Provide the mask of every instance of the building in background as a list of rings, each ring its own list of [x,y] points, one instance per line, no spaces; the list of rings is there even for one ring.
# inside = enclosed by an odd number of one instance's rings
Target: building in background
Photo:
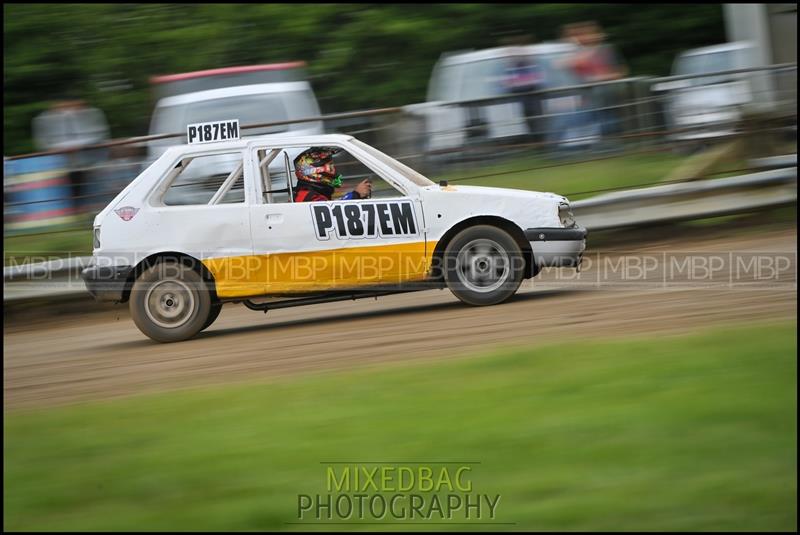
[[[787,63],[797,63],[797,4],[736,4],[730,3],[723,6],[726,35],[729,42],[744,41],[752,43],[755,47],[755,58],[756,66],[763,66]],[[796,68],[780,76],[762,77],[763,87],[756,89],[764,91],[762,98],[766,103],[773,104],[779,99],[796,102]]]

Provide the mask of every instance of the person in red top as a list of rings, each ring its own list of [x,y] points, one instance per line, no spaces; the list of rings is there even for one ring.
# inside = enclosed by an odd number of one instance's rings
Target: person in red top
[[[628,73],[628,69],[612,45],[606,42],[606,36],[599,24],[593,21],[570,24],[564,30],[565,38],[579,47],[578,51],[568,60],[567,64],[583,83],[607,82],[624,78]],[[592,122],[598,125],[600,133],[605,140],[617,132],[620,119],[613,106],[619,104],[624,97],[620,92],[623,86],[614,84],[592,86],[584,92],[584,112],[588,112]]]
[[[337,174],[333,162],[333,156],[340,150],[335,148],[312,147],[298,155],[294,160],[295,172],[298,181],[294,196],[294,202],[309,202],[330,201],[336,188],[340,187],[342,182],[342,176]],[[372,188],[371,182],[365,179],[356,186],[354,190],[342,196],[339,200],[363,199],[370,197]]]
[[[605,34],[596,22],[584,22],[573,26],[570,33],[572,38],[581,48],[571,60],[572,68],[584,82],[596,82],[613,80],[622,78],[627,75],[627,69],[618,56],[612,45],[605,42]]]

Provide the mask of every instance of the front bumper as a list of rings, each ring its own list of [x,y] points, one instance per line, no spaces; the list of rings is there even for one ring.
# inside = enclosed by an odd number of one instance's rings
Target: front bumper
[[[98,301],[107,301],[118,302],[122,300],[126,284],[133,266],[104,266],[92,265],[81,271],[81,277],[84,281],[88,292]]]
[[[570,267],[579,268],[585,248],[585,239],[587,235],[587,229],[580,227],[570,228],[533,228],[525,230],[526,239],[530,242],[534,260],[538,268],[547,267]]]

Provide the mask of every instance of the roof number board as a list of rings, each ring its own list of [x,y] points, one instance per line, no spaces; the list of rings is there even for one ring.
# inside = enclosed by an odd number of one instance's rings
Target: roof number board
[[[236,140],[240,138],[239,129],[239,121],[238,120],[229,120],[210,122],[191,124],[187,126],[187,138],[189,144],[194,144],[207,143],[231,140]]]

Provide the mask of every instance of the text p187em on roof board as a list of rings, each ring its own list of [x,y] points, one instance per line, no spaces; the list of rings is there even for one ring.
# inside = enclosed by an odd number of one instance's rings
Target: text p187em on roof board
[[[187,139],[189,144],[195,144],[216,142],[230,140],[237,140],[240,138],[239,131],[239,122],[237,118],[234,120],[229,120],[209,122],[192,124],[187,126]]]

